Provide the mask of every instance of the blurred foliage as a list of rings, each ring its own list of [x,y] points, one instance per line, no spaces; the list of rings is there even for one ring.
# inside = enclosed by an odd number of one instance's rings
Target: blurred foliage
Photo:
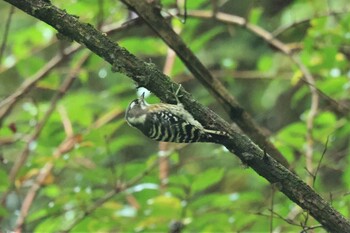
[[[129,102],[136,98],[136,85],[121,74],[112,73],[108,64],[93,54],[80,66],[77,65],[88,51],[84,48],[69,56],[46,75],[15,106],[9,115],[3,118],[0,130],[0,194],[7,197],[0,207],[0,231],[8,231],[14,227],[25,196],[45,164],[52,163],[54,168],[49,172],[31,205],[24,227],[24,232],[54,232],[71,228],[71,232],[166,232],[180,222],[183,232],[295,232],[303,230],[301,225],[314,226],[319,224],[301,210],[274,187],[245,166],[223,148],[214,144],[165,145],[167,152],[161,151],[164,146],[148,139],[124,122],[124,112]],[[187,2],[188,10],[211,10],[214,2],[219,4],[219,11],[244,17],[251,23],[266,29],[271,33],[279,31],[278,38],[288,46],[295,48],[302,61],[314,76],[320,97],[320,105],[312,127],[313,145],[313,174],[319,165],[314,187],[326,199],[330,199],[334,207],[345,216],[350,217],[350,156],[349,143],[350,135],[349,112],[342,114],[333,107],[342,104],[349,106],[350,72],[350,5],[347,0],[327,1],[217,1],[199,0]],[[262,126],[269,130],[273,142],[289,161],[299,176],[306,180],[309,174],[305,160],[308,128],[306,123],[310,107],[310,91],[307,83],[298,84],[303,77],[299,69],[289,58],[247,29],[210,19],[195,18],[189,15],[183,25],[176,16],[171,21],[188,45],[215,76],[222,80],[231,92]],[[6,45],[0,66],[0,100],[4,100],[71,42],[57,39],[55,30],[18,10],[13,13]],[[52,0],[53,4],[97,27],[120,25],[129,18],[128,9],[117,1],[62,1]],[[163,68],[169,52],[166,45],[143,24],[112,32],[108,35],[134,54]],[[201,102],[226,118],[225,113],[191,75],[177,57],[170,69],[170,77],[179,82]],[[10,171],[25,149],[27,142],[53,104],[52,99],[64,81],[77,66],[79,71],[70,89],[66,91],[36,139],[28,144],[29,156],[13,182],[9,182]],[[6,21],[10,8],[8,4],[0,1],[0,15],[2,23]],[[163,0],[163,13],[169,13],[175,6],[175,0]],[[62,151],[63,142],[73,136],[74,146]],[[158,102],[152,95],[149,101]],[[5,22],[0,29],[5,31]],[[317,232],[326,232],[318,227]],[[62,153],[55,157],[60,148]]]

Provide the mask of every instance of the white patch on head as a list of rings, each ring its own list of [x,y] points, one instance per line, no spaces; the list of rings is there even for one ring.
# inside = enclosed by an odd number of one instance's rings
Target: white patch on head
[[[147,115],[145,114],[140,115],[142,116],[132,117],[127,117],[127,121],[130,125],[139,124],[144,124]]]
[[[137,95],[140,96],[144,93],[145,98],[148,98],[146,97],[150,96],[151,92],[147,89],[143,87],[141,87],[137,89]]]
[[[134,101],[132,102],[131,103],[129,107],[129,109],[132,109],[136,104],[136,102]]]

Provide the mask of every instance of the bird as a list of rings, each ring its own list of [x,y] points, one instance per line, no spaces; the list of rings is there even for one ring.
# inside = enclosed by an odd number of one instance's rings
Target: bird
[[[146,136],[154,140],[158,141],[180,143],[209,142],[217,143],[224,138],[230,137],[226,132],[208,129],[205,129],[202,124],[193,117],[184,107],[178,98],[178,93],[182,85],[180,85],[175,94],[177,104],[160,103],[154,104],[148,104],[145,100],[144,92],[139,98],[132,101],[129,105],[125,114],[125,119],[129,125],[139,130]]]

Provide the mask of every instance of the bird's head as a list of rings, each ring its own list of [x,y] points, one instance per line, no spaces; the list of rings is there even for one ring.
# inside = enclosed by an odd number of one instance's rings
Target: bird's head
[[[149,105],[145,102],[144,97],[145,93],[143,93],[139,98],[134,100],[130,103],[126,112],[125,117],[126,121],[132,126],[139,124],[143,124],[145,122],[147,113],[147,107]]]

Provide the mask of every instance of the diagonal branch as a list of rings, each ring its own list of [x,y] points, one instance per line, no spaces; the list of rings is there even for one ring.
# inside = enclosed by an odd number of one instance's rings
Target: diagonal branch
[[[38,72],[31,77],[24,81],[20,87],[10,95],[0,102],[0,128],[3,121],[11,112],[16,103],[24,97],[37,83],[47,77],[48,72],[49,73],[56,67],[64,61],[67,56],[71,55],[77,51],[82,46],[72,46],[65,49],[62,54],[60,53],[55,56],[49,61],[47,62],[45,66],[41,68]]]
[[[165,42],[170,47],[175,51],[182,61],[191,72],[215,97],[222,105],[232,121],[236,123],[250,138],[262,148],[264,148],[269,152],[272,157],[288,168],[289,166],[288,162],[269,140],[263,129],[258,125],[250,115],[238,102],[230,93],[220,80],[212,76],[208,70],[187,46],[176,32],[172,28],[167,21],[161,15],[159,6],[150,4],[145,1],[133,0],[123,0],[130,8],[137,12],[137,13]]]
[[[275,35],[256,25],[249,23],[246,19],[239,16],[229,14],[221,12],[217,12],[214,16],[211,11],[205,10],[192,10],[188,12],[188,17],[191,17],[205,19],[216,20],[223,23],[231,25],[237,25],[241,27],[245,27],[249,31],[257,36],[261,38],[275,48],[290,58],[293,63],[298,67],[304,78],[300,79],[299,83],[303,82],[308,85],[312,96],[314,99],[313,103],[316,103],[317,101],[315,97],[317,94],[321,97],[331,106],[335,109],[337,113],[343,116],[347,116],[349,112],[349,107],[344,104],[340,103],[328,96],[320,90],[316,88],[314,79],[312,75],[308,69],[300,60],[297,55],[293,53],[293,49],[288,46],[278,39],[277,39]]]
[[[332,232],[350,232],[350,222],[347,220],[309,186],[287,169],[263,151],[247,137],[235,132],[228,123],[207,108],[195,101],[191,95],[181,88],[180,93],[182,96],[181,101],[188,111],[205,126],[211,126],[211,128],[225,130],[230,134],[232,138],[221,142],[231,152],[236,154],[241,160],[270,182],[278,184],[280,191],[297,204],[307,211],[328,230]],[[173,87],[178,87],[176,83],[171,82],[169,78],[151,64],[142,61],[98,31],[89,24],[80,23],[77,18],[58,8],[45,1],[39,0],[6,0],[6,1],[29,14],[45,22],[53,27],[61,33],[74,40],[85,45],[86,47],[112,65],[115,71],[121,72],[129,77],[139,84],[145,87],[157,95],[162,100],[166,102],[175,102],[174,96],[167,91]]]
[[[71,128],[71,125],[67,126],[66,124],[66,137],[54,152],[51,160],[46,163],[40,170],[38,175],[36,178],[34,183],[28,191],[23,201],[16,224],[15,228],[17,232],[21,232],[26,218],[29,213],[30,208],[38,192],[42,187],[45,180],[51,172],[54,167],[54,162],[65,153],[73,149],[75,144],[81,140],[80,135],[74,135]],[[87,60],[90,57],[91,53],[87,53],[86,55],[81,58],[78,64],[68,75],[61,85],[58,92],[66,93],[73,83],[81,67]],[[55,109],[57,101],[55,101],[57,97],[55,96],[52,101],[52,108]]]

